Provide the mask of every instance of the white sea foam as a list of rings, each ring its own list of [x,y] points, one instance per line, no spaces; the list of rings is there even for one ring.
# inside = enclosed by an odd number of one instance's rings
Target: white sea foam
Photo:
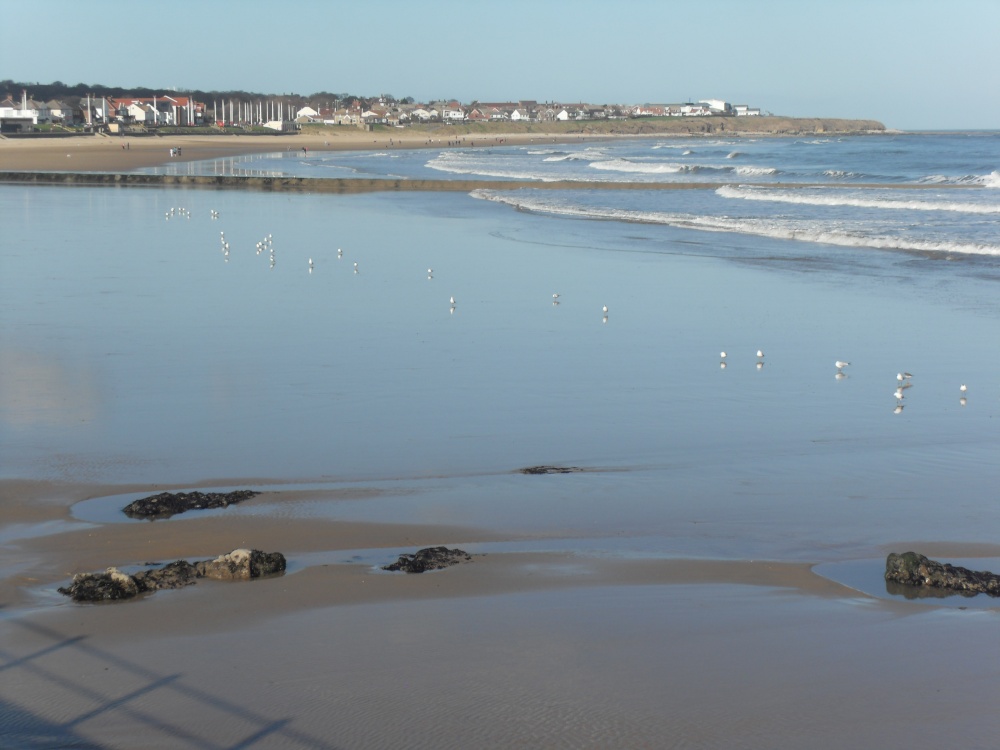
[[[767,167],[745,166],[741,166],[734,169],[735,173],[742,176],[764,176],[777,174],[779,170],[775,168]]]
[[[741,152],[737,151],[733,151],[728,154],[726,158],[729,159],[733,159],[739,157],[743,155]]]
[[[994,170],[993,172],[983,175],[977,175],[973,174],[960,176],[936,175],[930,175],[920,179],[920,183],[935,184],[976,185],[991,188],[1000,188],[1000,171]]]
[[[635,162],[624,159],[610,159],[612,160],[592,162],[589,166],[594,169],[610,171],[647,174],[671,174],[691,171],[691,166],[673,163],[655,162]]]
[[[834,188],[833,191],[820,193],[801,190],[792,191],[776,190],[766,188],[722,186],[716,190],[716,194],[723,198],[805,205],[824,206],[843,206],[878,209],[930,211],[947,211],[974,214],[1000,214],[1000,205],[934,200],[891,198],[885,197],[873,198],[841,194],[841,188]]]
[[[472,175],[520,180],[536,180],[546,182],[558,181],[572,178],[561,175],[555,175],[538,172],[490,167],[486,167],[481,161],[465,158],[452,152],[444,152],[437,157],[427,162],[425,166],[432,169],[453,174]]]
[[[738,218],[588,207],[514,195],[487,190],[478,190],[471,193],[472,197],[502,203],[527,212],[586,219],[667,225],[679,228],[704,231],[743,234],[764,237],[838,246],[942,254],[961,254],[1000,257],[1000,245],[925,240],[850,232],[815,223],[770,219]]]

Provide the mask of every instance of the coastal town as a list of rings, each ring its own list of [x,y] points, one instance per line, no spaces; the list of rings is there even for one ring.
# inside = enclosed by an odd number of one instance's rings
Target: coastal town
[[[26,133],[44,129],[85,129],[115,133],[164,128],[214,128],[263,129],[278,132],[293,132],[308,123],[373,129],[376,125],[399,127],[420,123],[462,124],[473,123],[551,123],[563,121],[620,120],[647,118],[727,116],[750,117],[762,115],[761,108],[714,99],[665,104],[603,105],[530,101],[480,102],[437,101],[418,104],[409,97],[398,101],[392,96],[308,99],[297,97],[217,98],[207,101],[172,93],[149,96],[95,96],[37,101],[23,88],[19,96],[7,91],[0,103],[0,133]]]

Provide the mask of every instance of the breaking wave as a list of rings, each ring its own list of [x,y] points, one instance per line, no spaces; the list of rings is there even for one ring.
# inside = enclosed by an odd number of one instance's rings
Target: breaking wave
[[[594,169],[611,171],[648,174],[670,174],[693,172],[695,168],[687,165],[671,163],[649,163],[635,162],[624,159],[611,159],[613,160],[593,162],[589,166]]]
[[[820,194],[802,191],[783,191],[764,188],[722,186],[716,190],[716,194],[723,198],[805,205],[838,207],[842,206],[877,209],[931,211],[948,211],[972,214],[1000,214],[1000,204],[986,204],[933,200],[882,198],[871,198],[833,194]]]
[[[993,172],[983,175],[967,175],[961,176],[931,175],[918,180],[923,184],[973,185],[975,185],[991,188],[1000,188],[1000,171],[994,170]]]
[[[1000,245],[925,240],[888,236],[871,235],[784,220],[743,218],[589,207],[551,202],[487,190],[477,190],[470,193],[472,197],[508,205],[518,210],[540,214],[585,219],[663,225],[692,230],[750,235],[769,238],[848,247],[940,254],[958,254],[1000,257]]]

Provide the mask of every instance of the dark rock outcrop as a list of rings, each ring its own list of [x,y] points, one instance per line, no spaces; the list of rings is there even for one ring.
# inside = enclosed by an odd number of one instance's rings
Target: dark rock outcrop
[[[885,578],[886,582],[948,590],[967,595],[985,593],[991,596],[1000,596],[1000,576],[987,571],[981,572],[931,560],[920,554],[911,551],[901,554],[891,553],[887,556]]]
[[[68,587],[62,587],[57,590],[64,595],[71,596],[74,600],[92,602],[121,600],[134,598],[140,591],[135,579],[113,567],[102,573],[85,573],[75,575],[72,584]]]
[[[124,507],[123,512],[132,518],[161,519],[190,510],[223,508],[242,502],[261,493],[244,489],[223,493],[203,493],[198,491],[173,493],[165,492],[137,500]]]
[[[459,549],[449,549],[443,546],[424,548],[413,554],[404,554],[400,556],[397,562],[384,566],[382,570],[393,571],[401,571],[407,573],[421,573],[431,570],[441,569],[464,562],[471,561],[471,555]]]
[[[214,559],[192,563],[181,559],[157,569],[141,571],[133,576],[112,567],[101,573],[86,573],[75,575],[70,586],[58,588],[59,592],[81,602],[95,602],[131,599],[141,594],[162,589],[173,589],[194,584],[198,578],[205,577],[226,580],[246,580],[283,573],[286,568],[286,559],[280,552],[266,553],[258,550],[238,549]]]
[[[583,471],[580,467],[540,465],[538,466],[527,467],[517,470],[522,474],[534,475],[547,474],[558,474],[575,473]]]
[[[214,559],[195,563],[194,566],[199,576],[223,580],[243,580],[276,574],[285,571],[286,563],[284,556],[280,553],[266,553],[258,550],[238,549]]]
[[[158,569],[142,571],[132,576],[141,592],[153,591],[161,589],[175,589],[194,584],[199,575],[196,566],[184,560],[177,560]]]

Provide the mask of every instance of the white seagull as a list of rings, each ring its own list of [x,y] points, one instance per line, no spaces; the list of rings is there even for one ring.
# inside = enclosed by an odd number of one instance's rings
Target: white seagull
[[[960,392],[964,393],[967,392],[967,385],[965,384],[961,384],[960,387]]]
[[[896,377],[897,381],[902,382],[911,378],[912,378],[912,374],[906,372],[897,373]]]
[[[835,363],[837,369],[840,370],[850,365],[850,362],[837,360]]]
[[[763,359],[764,355],[763,351],[759,349],[758,348],[756,355],[758,359]]]
[[[607,315],[608,311],[609,311],[607,305],[604,305],[602,309],[604,314]]]

